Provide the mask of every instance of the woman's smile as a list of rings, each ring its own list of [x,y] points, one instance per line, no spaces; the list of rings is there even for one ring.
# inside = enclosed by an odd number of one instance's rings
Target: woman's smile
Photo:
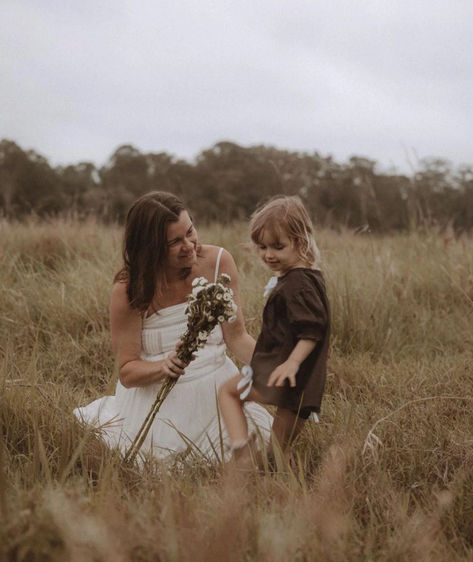
[[[172,268],[177,267],[179,268],[192,266],[197,261],[197,247],[198,241],[197,234],[187,211],[183,211],[180,215],[178,221],[174,222],[169,225],[167,234],[168,240],[168,265]]]
[[[194,260],[196,257],[196,250],[195,245],[193,248],[188,251],[184,252],[181,253],[179,257],[181,259],[186,260],[190,260],[190,259]]]

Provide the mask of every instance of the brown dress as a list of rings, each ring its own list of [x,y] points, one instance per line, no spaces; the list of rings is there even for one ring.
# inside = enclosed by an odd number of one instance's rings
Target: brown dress
[[[330,311],[323,277],[320,271],[307,268],[295,268],[280,277],[269,297],[263,312],[263,320],[261,332],[258,338],[251,362],[253,373],[253,385],[263,397],[265,402],[299,413],[300,417],[307,418],[312,411],[319,412],[325,384],[330,331]],[[301,365],[296,375],[296,387],[291,387],[286,379],[284,387],[268,387],[267,382],[272,371],[286,360],[300,339],[318,340],[316,346]]]

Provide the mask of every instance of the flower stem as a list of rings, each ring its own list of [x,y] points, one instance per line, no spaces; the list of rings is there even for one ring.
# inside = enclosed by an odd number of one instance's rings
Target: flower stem
[[[168,377],[164,382],[158,392],[157,396],[141,426],[130,446],[124,456],[124,462],[131,464],[135,461],[137,455],[145,439],[162,404],[178,380],[176,379]]]

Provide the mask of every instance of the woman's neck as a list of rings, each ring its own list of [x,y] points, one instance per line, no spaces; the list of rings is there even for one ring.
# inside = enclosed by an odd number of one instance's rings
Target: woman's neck
[[[192,267],[186,267],[188,268],[175,269],[170,271],[166,271],[166,279],[167,283],[173,283],[184,280],[190,275],[192,271]]]

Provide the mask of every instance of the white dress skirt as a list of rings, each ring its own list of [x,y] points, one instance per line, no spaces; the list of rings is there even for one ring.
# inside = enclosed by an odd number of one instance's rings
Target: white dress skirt
[[[140,450],[144,454],[150,453],[159,458],[186,451],[192,451],[210,460],[221,459],[222,451],[227,459],[229,451],[228,437],[217,408],[217,391],[220,385],[239,371],[236,366],[227,356],[221,327],[217,326],[210,335],[205,346],[196,353],[196,358],[187,367],[163,403]],[[124,454],[139,430],[155,399],[161,383],[157,383],[144,387],[126,388],[118,381],[115,395],[102,397],[87,405],[73,410],[79,421],[100,428],[102,437],[110,447],[118,446]],[[141,359],[149,361],[161,360],[174,350],[177,342],[185,330],[187,321],[185,313],[186,302],[162,309],[143,320]],[[250,431],[258,434],[263,441],[268,442],[273,418],[266,409],[255,403],[246,403],[245,409]]]

